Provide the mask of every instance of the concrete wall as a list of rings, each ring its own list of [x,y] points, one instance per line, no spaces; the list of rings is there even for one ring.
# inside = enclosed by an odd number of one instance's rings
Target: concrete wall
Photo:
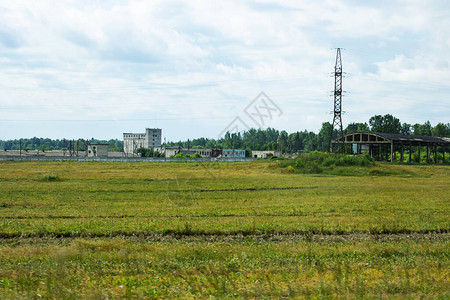
[[[263,158],[272,157],[274,156],[279,157],[281,156],[281,152],[279,151],[252,151],[252,158]]]
[[[232,157],[241,158],[245,158],[245,155],[246,151],[242,149],[223,149],[222,153],[222,157]]]
[[[211,149],[205,149],[195,148],[191,149],[175,147],[168,147],[162,150],[166,151],[165,152],[165,157],[170,157],[171,155],[175,155],[179,153],[193,155],[193,154],[197,153],[205,157],[211,157],[212,151]]]
[[[108,157],[108,144],[88,144],[88,157]]]
[[[11,150],[3,151],[5,150],[0,150],[0,157],[21,157],[19,156],[26,157],[30,156],[47,157],[69,157],[74,156],[83,157],[86,155],[85,151],[78,151],[71,155],[71,153],[67,150],[48,150],[44,151],[36,150],[27,150],[29,151],[23,150]]]
[[[112,158],[108,157],[46,157],[30,156],[26,157],[12,156],[8,157],[4,156],[0,156],[0,161],[106,161],[129,162],[160,162],[183,161],[251,161],[255,159],[249,158],[139,158],[121,157],[123,158],[115,157]]]
[[[175,155],[179,152],[179,148],[178,147],[174,148],[169,148],[167,147],[164,149],[165,153],[165,157],[167,157],[167,158],[173,155],[173,156]]]

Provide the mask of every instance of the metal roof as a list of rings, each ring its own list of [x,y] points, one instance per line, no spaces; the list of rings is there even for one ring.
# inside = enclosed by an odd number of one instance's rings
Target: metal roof
[[[423,145],[423,146],[432,144],[433,145],[450,145],[450,138],[445,137],[423,136],[411,135],[407,135],[387,133],[363,132],[357,132],[355,133],[348,134],[343,137],[333,140],[333,143],[351,143],[374,144],[382,144],[386,143],[403,144],[418,146]]]

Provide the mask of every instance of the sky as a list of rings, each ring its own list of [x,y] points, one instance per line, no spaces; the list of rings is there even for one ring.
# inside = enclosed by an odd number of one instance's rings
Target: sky
[[[121,139],[125,132],[142,133],[148,128],[161,128],[168,142],[202,137],[217,138],[228,132],[270,127],[291,132],[308,130],[318,132],[324,122],[332,122],[334,78],[336,48],[341,48],[344,96],[342,102],[344,127],[353,122],[366,122],[374,115],[391,114],[407,123],[450,123],[450,2],[446,0],[417,1],[413,0],[365,1],[348,0],[222,1],[173,1],[169,0],[91,1],[69,0],[49,1],[1,0],[0,5],[0,140],[36,137],[76,139],[80,138]]]

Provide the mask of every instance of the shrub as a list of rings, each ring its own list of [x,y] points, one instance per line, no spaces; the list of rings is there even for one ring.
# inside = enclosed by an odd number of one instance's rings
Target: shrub
[[[42,181],[48,181],[50,182],[55,181],[60,181],[59,175],[51,173],[53,174],[49,175],[51,174],[45,175],[43,176]]]
[[[179,153],[174,156],[175,155],[170,155],[171,158],[202,158],[202,157],[199,153],[191,154],[193,155],[187,154]]]
[[[300,173],[311,174],[316,174],[324,172],[326,170],[330,170],[334,167],[338,167],[355,166],[366,167],[374,165],[374,159],[367,154],[358,156],[354,156],[341,154],[325,153],[317,152],[313,152],[307,155],[302,155],[294,160],[287,160],[283,162],[280,162],[280,167],[287,168],[290,166],[296,171]]]

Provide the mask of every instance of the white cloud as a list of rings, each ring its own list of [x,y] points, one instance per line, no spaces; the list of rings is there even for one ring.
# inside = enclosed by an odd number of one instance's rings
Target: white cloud
[[[367,121],[370,116],[383,112],[404,117],[407,122],[430,119],[448,122],[449,108],[444,97],[448,92],[450,34],[449,5],[444,1],[383,1],[376,4],[351,0],[307,1],[145,1],[105,1],[84,3],[79,1],[2,1],[0,7],[0,119],[5,120],[19,120],[14,124],[26,124],[11,131],[7,121],[0,121],[0,139],[34,135],[54,137],[63,136],[74,124],[61,122],[56,126],[43,126],[24,120],[118,120],[122,122],[95,122],[78,125],[79,137],[92,133],[92,123],[97,127],[98,138],[120,137],[122,132],[146,126],[161,126],[169,139],[193,138],[199,136],[215,137],[262,89],[278,103],[286,113],[273,124],[285,130],[318,130],[322,122],[332,120],[326,113],[332,109],[332,98],[327,95],[333,88],[333,79],[327,76],[333,71],[334,47],[344,47],[343,56],[344,71],[349,73],[343,85],[350,92],[344,99],[344,109],[349,111],[343,122]],[[193,128],[205,128],[193,133]]]

